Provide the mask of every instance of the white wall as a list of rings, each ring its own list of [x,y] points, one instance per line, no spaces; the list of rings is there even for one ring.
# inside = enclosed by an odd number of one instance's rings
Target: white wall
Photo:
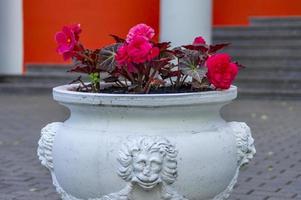
[[[171,41],[173,46],[177,46],[185,44],[190,44],[196,36],[203,36],[207,42],[207,43],[211,44],[212,15],[212,4],[211,0],[161,0],[160,11],[160,41]]]
[[[23,65],[23,15],[22,0],[0,0],[0,74],[21,74]]]

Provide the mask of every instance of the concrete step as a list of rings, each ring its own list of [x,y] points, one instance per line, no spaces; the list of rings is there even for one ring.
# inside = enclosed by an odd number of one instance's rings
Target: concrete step
[[[31,74],[47,74],[54,75],[61,74],[66,74],[67,71],[71,69],[71,65],[65,64],[26,64],[26,74],[30,75]]]
[[[52,90],[52,88],[60,85],[64,85],[69,83],[76,79],[78,76],[78,74],[62,73],[63,74],[44,73],[38,72],[40,73],[35,73],[22,76],[12,75],[0,75],[0,92],[7,93],[27,93],[31,94],[42,93],[47,93],[51,94]],[[83,81],[87,81],[87,77],[86,79],[84,76]]]
[[[283,27],[294,26],[301,26],[301,17],[299,16],[292,16],[290,17],[251,17],[250,20],[250,25],[253,26],[257,26],[274,27],[285,26]]]
[[[282,57],[266,56],[262,56],[244,55],[246,56],[241,56],[237,57],[233,56],[233,60],[235,60],[239,62],[247,67],[260,67],[271,68],[271,69],[274,67],[280,68],[280,66],[283,67],[291,68],[295,68],[295,69],[300,66],[301,68],[301,58],[297,55],[284,58]]]
[[[268,65],[264,66],[260,65],[249,65],[245,67],[247,68],[243,68],[242,67],[241,72],[246,71],[253,71],[268,72],[274,71],[287,72],[300,72],[301,70],[301,66],[288,66]]]
[[[281,39],[290,38],[301,39],[301,26],[299,27],[263,27],[260,26],[256,27],[218,27],[213,30],[213,34],[214,38],[219,40],[222,39],[227,39],[227,40],[235,38],[241,38],[239,39],[246,38],[268,38]]]
[[[275,89],[255,88],[244,88],[238,87],[238,98],[248,98],[246,99],[254,98],[259,99],[257,98],[264,99],[292,99],[297,100],[301,99],[301,90],[297,89],[293,89],[281,90]]]
[[[301,69],[299,70],[283,70],[259,69],[255,69],[251,67],[247,67],[249,68],[241,69],[239,72],[238,77],[255,76],[261,77],[259,76],[268,77],[272,77],[279,78],[281,82],[282,77],[291,78],[300,78],[301,80]]]
[[[0,83],[0,93],[11,94],[17,94],[15,93],[22,94],[47,94],[52,95],[52,88],[57,86],[61,84],[49,83],[47,84],[35,83],[18,84],[14,83]]]
[[[34,84],[36,83],[47,84],[49,83],[66,84],[77,78],[80,75],[74,74],[48,74],[44,74],[40,73],[42,74],[31,74],[22,76],[16,75],[0,75],[0,84],[3,83],[10,83],[17,84],[30,83]]]
[[[285,59],[286,58],[292,58],[290,57],[297,58],[301,58],[301,46],[295,47],[284,47],[278,48],[267,46],[244,46],[236,47],[238,46],[234,46],[223,49],[221,52],[226,52],[230,54],[231,56],[236,57],[246,56],[251,55],[255,57],[277,57]]]
[[[236,85],[244,89],[244,88],[248,89],[249,88],[255,88],[271,90],[285,90],[290,90],[301,89],[301,80],[300,78],[282,77],[268,77],[248,76],[244,76],[240,76],[239,75],[235,81],[235,85]]]
[[[254,38],[247,38],[233,37],[229,38],[225,37],[215,37],[213,34],[213,44],[224,43],[231,43],[230,47],[241,47],[246,46],[267,47],[267,46],[276,48],[289,47],[300,47],[301,45],[301,39],[289,38],[291,37],[284,38],[280,38],[282,39],[272,37]]]

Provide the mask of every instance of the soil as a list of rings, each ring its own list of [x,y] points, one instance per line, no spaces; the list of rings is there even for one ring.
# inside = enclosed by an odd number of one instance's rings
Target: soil
[[[208,87],[207,88],[197,89],[193,89],[192,90],[191,85],[183,85],[182,87],[178,88],[174,88],[171,86],[155,88],[151,88],[148,94],[159,94],[178,93],[187,93],[198,92],[209,91],[213,91],[213,89]],[[114,86],[110,86],[112,87],[105,88],[100,91],[100,93],[115,94],[140,94],[138,93],[135,93],[130,91],[126,88]],[[89,92],[81,89],[77,90],[83,92]],[[143,94],[144,93],[140,93],[141,94]]]

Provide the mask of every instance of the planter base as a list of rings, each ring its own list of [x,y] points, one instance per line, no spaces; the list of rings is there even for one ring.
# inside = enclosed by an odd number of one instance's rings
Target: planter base
[[[64,124],[60,122],[54,122],[43,128],[41,132],[41,138],[39,142],[38,153],[39,158],[42,164],[50,170],[53,184],[63,200],[141,200],[157,200],[189,200],[179,194],[170,187],[171,183],[163,181],[152,188],[148,188],[144,185],[140,185],[140,187],[135,186],[136,182],[128,182],[125,188],[118,192],[114,193],[98,198],[93,198],[85,199],[77,198],[68,193],[62,188],[58,182],[55,174],[53,168],[52,148],[56,131]],[[236,137],[238,150],[237,154],[239,158],[238,161],[238,165],[235,174],[227,188],[222,192],[213,198],[213,200],[224,200],[229,197],[237,180],[239,173],[240,166],[247,164],[253,157],[256,152],[253,139],[249,128],[245,123],[239,122],[230,122],[229,125],[234,131]],[[138,144],[151,145],[157,144],[167,148],[177,154],[174,146],[170,144],[168,140],[160,137],[141,137],[138,139],[133,139],[128,141],[124,148],[128,147],[132,147]],[[128,153],[121,150],[119,154],[120,158],[118,158],[119,162],[122,162],[123,157]],[[122,169],[119,169],[119,174],[122,178]],[[131,197],[135,192],[136,198]],[[169,169],[173,171],[177,169]],[[157,195],[157,199],[153,197]]]

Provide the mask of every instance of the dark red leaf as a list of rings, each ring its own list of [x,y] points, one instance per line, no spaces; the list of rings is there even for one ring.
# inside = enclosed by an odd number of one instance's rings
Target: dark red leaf
[[[217,52],[217,51],[222,49],[225,48],[225,47],[230,45],[230,43],[220,43],[222,44],[210,45],[209,48],[209,52],[207,53],[212,54]]]
[[[112,76],[106,78],[104,78],[103,81],[106,82],[115,82],[119,80],[118,77]]]
[[[233,62],[240,68],[245,68],[247,67],[241,64],[236,61],[237,62]]]
[[[75,66],[75,67],[68,71],[69,72],[74,72],[88,74],[100,72],[100,69],[98,69],[93,67],[87,66]]]
[[[171,59],[169,58],[162,58],[159,60],[155,60],[151,61],[151,65],[158,70],[164,67],[169,64],[169,63]]]
[[[126,40],[118,36],[111,34],[110,35],[116,42],[117,43],[124,43],[125,41]]]
[[[109,45],[101,49],[99,53],[100,59],[100,63],[99,61],[98,66],[102,71],[111,72],[116,68],[116,63],[115,56],[118,49],[121,44],[120,43],[116,43],[116,44]]]
[[[167,50],[170,46],[171,42],[164,42],[160,43],[154,43],[154,46],[159,48],[161,52],[162,49],[163,50]]]
[[[180,48],[175,48],[172,50],[175,56],[179,58],[183,57],[184,55],[185,57],[185,52]]]
[[[187,49],[192,50],[201,51],[202,53],[206,53],[208,50],[208,46],[205,44],[201,44],[197,45],[187,45],[181,46]]]

